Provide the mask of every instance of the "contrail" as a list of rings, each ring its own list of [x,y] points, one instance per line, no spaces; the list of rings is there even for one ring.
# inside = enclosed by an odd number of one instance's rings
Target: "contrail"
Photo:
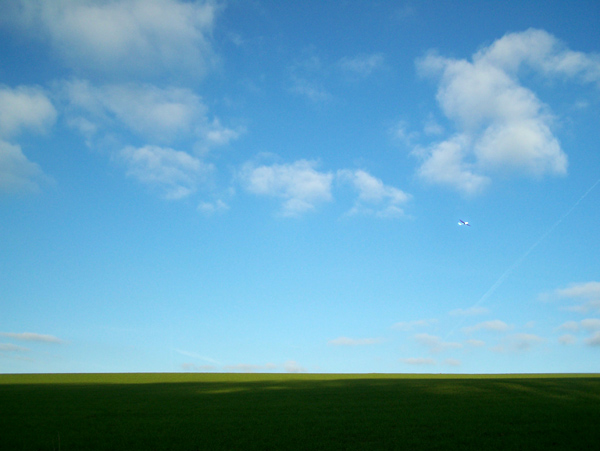
[[[536,242],[527,249],[525,253],[514,262],[497,280],[470,309],[473,309],[479,306],[489,298],[512,272],[516,269],[535,248],[568,216],[589,193],[600,183],[600,178],[574,203],[574,205],[565,213],[544,233],[541,236]],[[464,322],[464,318],[458,325],[447,334],[446,339]]]

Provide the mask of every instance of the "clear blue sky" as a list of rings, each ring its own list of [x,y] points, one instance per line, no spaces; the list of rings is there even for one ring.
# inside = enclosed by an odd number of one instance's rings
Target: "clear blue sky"
[[[600,372],[600,127],[600,4],[596,1],[301,1],[236,0],[207,2],[172,0],[9,0],[0,5],[0,372],[170,372],[185,371],[510,373],[515,372]]]

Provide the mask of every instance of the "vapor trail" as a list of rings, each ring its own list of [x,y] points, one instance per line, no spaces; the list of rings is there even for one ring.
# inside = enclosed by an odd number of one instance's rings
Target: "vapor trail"
[[[600,183],[600,178],[573,204],[573,206],[565,213],[544,233],[541,236],[536,242],[527,249],[525,253],[514,262],[497,280],[470,309],[473,309],[479,306],[491,296],[504,281],[526,258],[564,219],[570,215],[570,214],[587,195]],[[446,339],[464,322],[464,318],[458,325],[447,334]]]

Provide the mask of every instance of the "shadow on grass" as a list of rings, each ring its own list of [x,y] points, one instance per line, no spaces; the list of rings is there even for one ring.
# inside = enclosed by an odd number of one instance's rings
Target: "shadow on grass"
[[[60,434],[61,449],[119,450],[280,449],[590,449],[600,441],[600,378],[409,378],[319,375],[146,375],[104,376],[79,375],[66,383],[8,383],[0,377],[0,448],[20,450],[58,449],[56,437]]]

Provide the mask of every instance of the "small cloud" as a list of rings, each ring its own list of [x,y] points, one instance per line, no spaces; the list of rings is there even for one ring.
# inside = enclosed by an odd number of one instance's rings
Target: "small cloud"
[[[350,215],[355,214],[373,214],[379,217],[396,217],[405,215],[402,206],[412,197],[398,188],[386,185],[379,179],[362,170],[339,170],[336,175],[341,181],[349,183],[358,191],[358,198],[354,206],[349,212]]]
[[[461,343],[453,342],[444,342],[440,337],[424,333],[415,335],[415,340],[420,344],[428,348],[430,352],[435,353],[439,353],[448,349],[453,349],[462,347]]]
[[[223,201],[219,199],[214,202],[201,202],[198,206],[198,210],[204,214],[208,216],[215,214],[226,212],[230,207]]]
[[[384,56],[380,53],[375,54],[364,54],[351,57],[345,57],[338,61],[338,65],[345,73],[353,77],[364,78],[368,77],[376,70],[384,66]]]
[[[545,341],[543,338],[533,334],[519,333],[505,338],[500,345],[493,348],[494,351],[499,352],[519,352],[526,351],[530,349],[534,346]]]
[[[52,103],[42,89],[38,87],[22,86],[13,89],[5,86],[0,85],[0,138],[8,138],[17,134],[24,130],[29,130],[37,132],[44,132],[56,121],[57,113]]]
[[[592,336],[586,339],[585,338],[585,343],[590,346],[600,346],[600,331],[596,331]]]
[[[273,371],[276,367],[276,365],[270,363],[263,365],[247,364],[243,364],[227,365],[223,366],[223,370],[230,372],[243,372],[247,373],[262,372],[266,372]]]
[[[593,281],[589,282],[572,284],[566,288],[558,289],[551,293],[541,295],[543,299],[553,298],[568,299],[577,304],[568,308],[569,310],[581,313],[587,313],[591,311],[596,311],[600,312],[600,282]]]
[[[41,183],[53,181],[45,175],[38,164],[29,160],[23,153],[19,145],[14,145],[4,141],[0,140],[0,193],[4,192],[8,194],[19,193],[36,193],[40,188]]]
[[[288,373],[301,373],[306,372],[306,369],[298,364],[296,361],[291,360],[284,363],[284,370]]]
[[[589,318],[587,319],[582,319],[580,323],[582,328],[587,331],[596,331],[600,330],[600,319],[596,318]]]
[[[567,321],[558,327],[556,330],[573,331],[578,331],[579,329],[579,324],[575,321]]]
[[[443,363],[446,365],[453,366],[459,366],[463,363],[461,361],[457,359],[453,359],[449,358],[450,359],[445,359]]]
[[[400,359],[400,361],[406,364],[411,365],[415,365],[419,366],[424,365],[435,365],[436,363],[435,359],[429,358],[408,358],[404,359]]]
[[[412,146],[414,141],[418,138],[419,134],[413,131],[409,131],[409,128],[407,122],[403,120],[401,120],[394,126],[389,130],[393,139],[401,142],[407,146]]]
[[[291,164],[274,164],[269,166],[265,165],[258,166],[248,163],[242,169],[241,176],[245,189],[254,194],[279,198],[283,200],[282,209],[282,215],[290,217],[300,215],[308,211],[314,210],[319,203],[332,201],[331,186],[334,175],[327,172],[320,172],[316,169],[317,163],[313,161],[299,160]]]
[[[499,332],[505,332],[513,328],[511,326],[500,320],[490,320],[492,321],[487,321],[479,323],[473,326],[463,328],[464,333],[471,333],[482,330],[484,331]]]
[[[143,183],[160,187],[164,191],[166,199],[180,199],[188,196],[195,191],[199,182],[212,170],[212,166],[206,164],[199,159],[185,152],[156,146],[147,146],[139,148],[129,146],[121,150],[119,157],[128,167],[127,175],[131,176]]]
[[[381,343],[384,340],[380,338],[369,338],[355,339],[347,337],[340,337],[329,341],[328,344],[335,346],[364,346],[373,345]]]
[[[54,336],[42,334],[26,332],[22,333],[15,333],[1,332],[0,336],[11,338],[22,341],[27,341],[48,343],[52,343],[63,344],[64,341]]]

